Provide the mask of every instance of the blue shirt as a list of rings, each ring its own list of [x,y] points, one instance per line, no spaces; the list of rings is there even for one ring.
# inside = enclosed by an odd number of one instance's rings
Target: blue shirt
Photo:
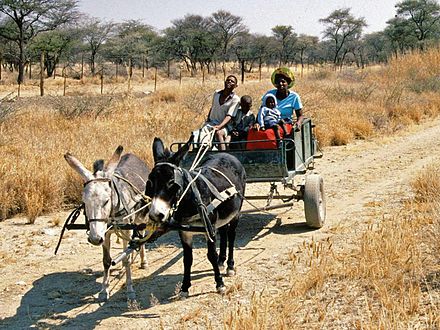
[[[288,95],[285,99],[281,100],[277,98],[277,107],[281,114],[281,118],[286,120],[286,122],[291,123],[293,120],[293,116],[294,110],[298,110],[302,109],[302,104],[299,95],[295,92],[291,91],[290,90]],[[269,91],[263,96],[263,100],[265,98],[266,94],[271,94],[276,95],[277,89],[274,89]]]

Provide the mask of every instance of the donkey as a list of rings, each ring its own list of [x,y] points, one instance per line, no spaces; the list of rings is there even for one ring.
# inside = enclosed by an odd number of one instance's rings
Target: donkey
[[[69,165],[82,177],[84,184],[82,199],[85,205],[85,213],[89,223],[88,241],[94,245],[102,245],[103,253],[104,274],[102,288],[97,297],[101,300],[107,300],[109,296],[109,270],[111,265],[110,246],[110,237],[114,230],[108,228],[112,220],[121,219],[134,211],[143,195],[150,170],[147,165],[135,155],[128,153],[121,157],[123,147],[119,146],[105,167],[103,160],[96,160],[93,166],[93,173],[88,170],[79,160],[69,153],[65,154],[64,157]],[[131,278],[131,258],[127,257],[122,260],[126,271],[126,284],[128,302],[135,302],[136,297]],[[141,257],[141,268],[145,268],[146,265],[143,246],[140,253]],[[129,233],[123,236],[123,243],[124,251],[128,244]],[[132,215],[130,221],[136,220]]]
[[[184,274],[180,293],[180,297],[187,297],[191,282],[191,268],[193,260],[192,247],[192,240],[194,233],[189,231],[193,227],[204,228],[207,237],[208,259],[212,265],[218,293],[225,293],[225,286],[218,266],[224,262],[226,251],[226,241],[221,244],[222,250],[220,254],[223,260],[219,259],[216,249],[215,234],[217,229],[229,227],[227,231],[223,230],[222,240],[226,240],[226,235],[228,231],[229,240],[228,269],[232,272],[234,268],[233,249],[235,237],[235,231],[238,221],[245,191],[246,175],[244,168],[237,158],[227,153],[217,153],[206,157],[199,167],[192,172],[179,167],[179,163],[189,150],[192,138],[174,154],[164,147],[163,143],[159,138],[155,138],[153,145],[153,154],[155,165],[150,174],[147,183],[145,193],[152,199],[148,215],[151,221],[161,226],[179,229],[179,234],[183,249]]]

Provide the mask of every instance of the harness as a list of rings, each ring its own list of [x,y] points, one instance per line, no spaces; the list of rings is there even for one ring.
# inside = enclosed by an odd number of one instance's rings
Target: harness
[[[155,226],[143,224],[137,225],[133,223],[133,215],[140,211],[149,205],[150,198],[141,191],[128,180],[125,178],[117,174],[113,174],[111,178],[102,177],[98,178],[94,178],[85,182],[83,185],[85,187],[89,184],[95,182],[108,182],[111,189],[110,199],[111,207],[111,213],[109,218],[89,218],[87,217],[84,203],[75,208],[67,218],[62,229],[58,243],[55,250],[55,254],[57,254],[65,229],[83,229],[90,230],[90,223],[95,222],[107,222],[110,220],[107,231],[113,229],[116,235],[122,239],[126,240],[130,240],[130,237],[124,237],[121,231],[128,230],[133,230],[134,232],[132,238],[141,237],[143,240],[148,241],[154,232]],[[133,189],[131,190],[137,194],[131,199],[137,203],[142,199],[147,202],[145,206],[135,211],[130,213],[131,208],[129,204],[121,195],[117,179],[124,181]],[[75,224],[75,222],[81,213],[81,209],[85,218],[85,224]],[[139,232],[146,229],[148,230],[148,234],[142,237]],[[128,223],[124,222],[130,218],[132,220]],[[114,200],[117,199],[117,203],[114,207]]]
[[[207,177],[202,174],[200,168],[193,170],[188,170],[167,162],[156,163],[156,166],[163,165],[171,166],[174,170],[174,181],[179,187],[177,195],[177,201],[172,207],[166,218],[171,219],[168,226],[173,229],[189,231],[204,231],[212,242],[215,237],[215,231],[209,218],[215,211],[219,205],[238,194],[239,193],[232,181],[222,172],[212,167],[206,167],[221,175],[229,182],[231,186],[220,192]],[[194,197],[197,206],[198,214],[192,217],[182,218],[184,224],[179,224],[175,221],[174,214],[178,209],[181,202],[190,189]],[[204,204],[199,190],[196,183],[197,179],[201,179],[206,185],[212,195],[214,196],[207,205]],[[196,226],[191,226],[191,223],[200,219],[201,219],[204,227],[200,228]],[[184,186],[185,178],[189,182],[185,188]]]

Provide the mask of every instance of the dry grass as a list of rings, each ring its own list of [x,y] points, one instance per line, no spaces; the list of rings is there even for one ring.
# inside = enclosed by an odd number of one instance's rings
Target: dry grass
[[[202,124],[208,112],[211,101],[212,91],[222,87],[222,74],[206,76],[205,83],[201,84],[200,77],[193,79],[185,77],[182,83],[159,75],[157,92],[148,94],[152,89],[153,70],[148,70],[145,78],[140,78],[139,73],[132,79],[132,89],[128,92],[127,83],[121,78],[107,78],[105,88],[106,96],[100,96],[100,77],[68,81],[67,97],[53,96],[62,93],[63,85],[61,77],[46,80],[47,97],[22,97],[18,99],[10,95],[14,88],[12,74],[4,73],[0,91],[0,96],[9,95],[0,105],[0,142],[0,179],[2,186],[0,193],[0,220],[18,213],[25,214],[31,223],[40,215],[79,201],[81,186],[80,178],[66,165],[62,155],[70,151],[89,167],[98,158],[108,158],[119,144],[123,145],[126,151],[135,153],[151,164],[151,142],[156,135],[162,137],[167,144],[177,140],[186,140],[190,132]],[[325,68],[309,70],[294,88],[303,99],[305,115],[313,118],[317,126],[316,133],[321,145],[344,145],[355,139],[367,139],[378,134],[389,134],[429,117],[437,116],[440,108],[440,97],[433,82],[440,74],[440,52],[434,50],[423,54],[413,54],[390,62],[387,67],[358,71],[349,67],[342,72],[334,72]],[[264,69],[262,83],[256,73],[249,75],[246,83],[237,88],[238,95],[250,94],[254,100],[254,111],[257,111],[261,95],[270,88],[269,77],[272,69]],[[29,81],[21,87],[22,95],[38,95],[38,80]]]
[[[329,240],[318,242],[313,241],[306,243],[297,251],[292,251],[288,257],[292,265],[290,290],[276,296],[264,293],[254,293],[249,306],[237,305],[224,320],[224,327],[230,329],[342,329],[438,329],[440,325],[440,246],[438,238],[440,234],[440,198],[437,193],[440,182],[440,166],[431,167],[414,180],[412,186],[416,199],[410,202],[403,201],[401,210],[394,215],[377,220],[368,226],[362,234],[343,238],[344,245],[349,244],[353,248],[348,251]]]

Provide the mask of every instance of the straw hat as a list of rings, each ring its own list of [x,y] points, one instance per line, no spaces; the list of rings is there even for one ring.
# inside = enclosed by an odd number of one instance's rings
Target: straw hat
[[[281,75],[285,77],[288,83],[288,88],[290,88],[294,85],[295,81],[295,78],[293,73],[289,68],[285,67],[283,67],[275,69],[271,76],[271,80],[272,84],[276,87],[275,78],[277,75]]]

